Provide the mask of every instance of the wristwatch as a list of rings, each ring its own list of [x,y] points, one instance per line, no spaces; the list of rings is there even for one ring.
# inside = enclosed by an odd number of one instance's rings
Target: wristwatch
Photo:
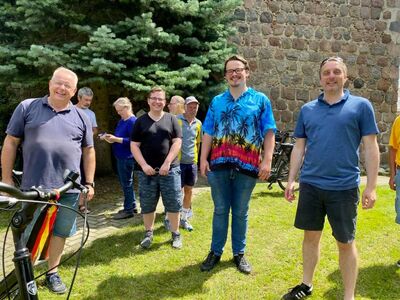
[[[86,182],[85,185],[90,186],[93,188],[95,187],[95,183],[93,182]]]

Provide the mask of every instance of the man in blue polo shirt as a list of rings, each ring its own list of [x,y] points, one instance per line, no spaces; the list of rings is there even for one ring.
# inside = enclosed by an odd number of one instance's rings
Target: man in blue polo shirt
[[[23,174],[21,186],[21,190],[28,190],[33,186],[41,186],[47,189],[58,188],[64,184],[63,175],[66,169],[79,172],[81,156],[85,173],[85,183],[89,189],[88,200],[92,198],[94,194],[95,153],[93,145],[93,137],[92,128],[89,118],[80,110],[73,105],[70,100],[75,94],[78,81],[77,75],[69,69],[61,67],[55,70],[49,84],[49,95],[41,98],[29,99],[22,101],[15,110],[8,125],[1,156],[2,172],[2,181],[8,184],[13,184],[12,177],[12,171],[18,146],[23,142]],[[66,238],[72,236],[76,231],[76,213],[66,208],[60,207],[56,219],[50,240],[48,261],[49,271],[46,277],[46,284],[52,292],[60,294],[65,293],[67,289],[57,272],[57,267],[61,260]],[[76,209],[78,204],[79,191],[74,189],[61,196],[59,203]]]
[[[246,243],[249,204],[252,192],[258,179],[265,180],[270,176],[272,156],[275,143],[274,133],[276,128],[270,101],[266,95],[246,86],[249,75],[249,64],[243,57],[235,55],[225,60],[224,75],[229,87],[225,92],[213,98],[208,111],[203,126],[204,136],[203,134],[200,163],[200,170],[202,175],[207,177],[210,185],[214,207],[211,248],[207,257],[200,267],[201,271],[210,271],[220,260],[227,238],[230,211],[232,210],[231,237],[232,243],[233,261],[240,272],[247,274],[251,273],[251,267],[244,255]],[[210,153],[210,162],[207,160]]]
[[[344,87],[347,77],[347,68],[342,59],[338,57],[331,57],[322,61],[319,73],[320,81],[323,91],[317,99],[306,104],[301,108],[294,134],[297,139],[291,157],[288,183],[285,193],[285,198],[290,202],[295,201],[294,190],[294,183],[296,175],[301,167],[299,201],[295,221],[295,227],[304,230],[303,251],[303,281],[284,295],[282,299],[300,299],[312,294],[312,281],[315,269],[319,259],[320,240],[326,215],[332,228],[332,234],[336,240],[339,251],[339,263],[344,285],[344,300],[354,299],[358,268],[357,263],[357,250],[354,242],[357,216],[357,206],[359,202],[359,187],[360,180],[359,157],[358,153],[361,140],[364,144],[365,160],[365,165],[367,173],[367,184],[361,198],[363,209],[373,208],[377,196],[375,191],[379,164],[379,150],[377,142],[378,129],[376,123],[372,105],[367,99],[351,95]]]

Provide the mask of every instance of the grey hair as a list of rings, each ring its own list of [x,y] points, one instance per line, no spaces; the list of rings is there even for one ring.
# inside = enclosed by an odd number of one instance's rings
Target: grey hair
[[[83,87],[79,89],[78,94],[78,98],[82,98],[84,96],[92,97],[94,93],[93,92],[91,88],[87,87]]]

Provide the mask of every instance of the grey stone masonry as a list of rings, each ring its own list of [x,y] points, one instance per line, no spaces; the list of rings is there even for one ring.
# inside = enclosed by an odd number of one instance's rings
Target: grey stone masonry
[[[387,146],[389,139],[391,125],[398,111],[399,91],[400,39],[400,0],[275,0],[244,0],[242,6],[236,9],[234,15],[238,33],[230,40],[238,46],[239,53],[249,60],[251,69],[250,85],[266,93],[271,99],[278,127],[282,129],[293,129],[300,107],[318,95],[320,91],[318,72],[319,64],[324,58],[331,56],[341,56],[348,66],[348,87],[352,93],[363,96],[371,100],[375,110],[378,126],[381,132],[379,139],[382,161],[387,162]]]

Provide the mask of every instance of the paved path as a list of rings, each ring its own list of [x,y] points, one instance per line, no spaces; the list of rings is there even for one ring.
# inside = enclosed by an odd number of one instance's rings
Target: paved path
[[[129,225],[142,223],[140,215],[138,215],[133,218],[121,220],[113,220],[112,215],[118,211],[121,207],[112,203],[106,203],[96,204],[94,202],[91,208],[92,212],[88,216],[88,220],[90,228],[90,234],[88,242],[89,244],[98,238],[102,238],[110,235],[122,228]],[[71,252],[76,250],[80,246],[83,221],[80,217],[78,223],[78,234],[71,238],[67,239],[65,252]],[[13,253],[13,245],[10,233],[6,243],[5,259],[6,263],[5,264],[7,272],[13,269],[12,259]],[[203,191],[208,191],[209,187],[204,179],[200,179],[198,184],[194,189],[194,195],[195,195]],[[388,181],[388,177],[383,176],[379,176],[378,181],[378,185],[387,185]],[[161,200],[156,212],[163,213],[163,208],[161,202]],[[366,178],[362,176],[362,183],[366,183]],[[0,235],[0,240],[3,240],[4,233]],[[0,262],[0,269],[1,267],[1,260]]]

